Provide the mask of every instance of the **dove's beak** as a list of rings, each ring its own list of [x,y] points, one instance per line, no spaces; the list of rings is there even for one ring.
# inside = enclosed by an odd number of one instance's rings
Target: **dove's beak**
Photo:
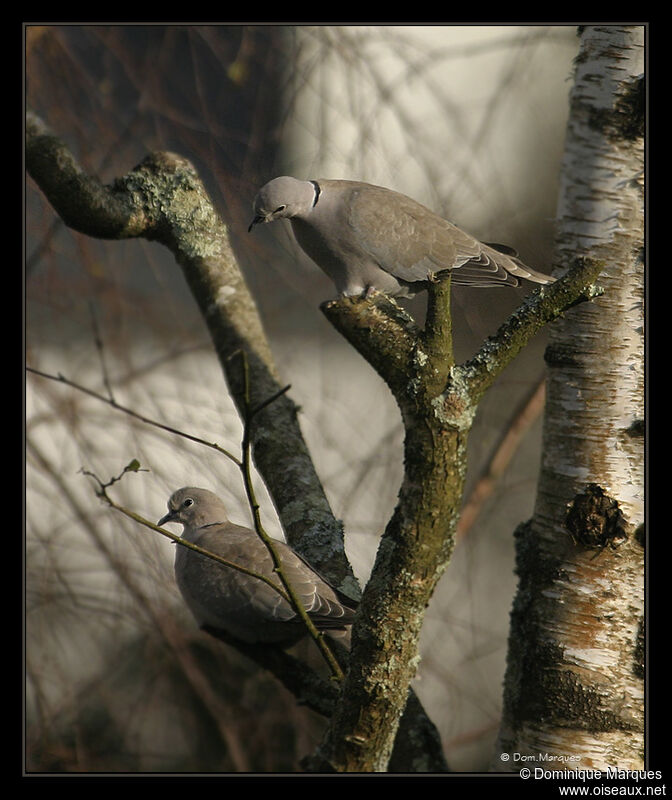
[[[158,527],[163,525],[167,522],[174,521],[175,513],[174,511],[169,511],[166,515],[161,518],[157,523]]]
[[[256,215],[253,219],[248,228],[248,233],[251,232],[252,228],[256,225],[260,223],[265,222],[265,218],[264,217],[260,215]]]

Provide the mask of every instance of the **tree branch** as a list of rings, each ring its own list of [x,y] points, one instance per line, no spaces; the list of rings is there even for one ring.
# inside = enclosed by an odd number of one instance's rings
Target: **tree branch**
[[[405,426],[404,460],[405,471],[395,511],[384,532],[371,576],[362,596],[357,623],[353,628],[350,668],[342,690],[349,702],[338,705],[313,764],[337,771],[385,771],[418,658],[417,645],[426,608],[452,554],[466,471],[466,442],[481,396],[529,340],[542,326],[575,304],[598,295],[600,291],[591,285],[603,266],[595,263],[579,263],[559,282],[534,292],[467,364],[455,367],[452,351],[448,284],[430,286],[426,328],[422,333],[393,300],[376,295],[368,298],[345,298],[323,305],[324,314],[385,380],[398,403]]]
[[[73,229],[93,237],[107,239],[119,239],[145,235],[151,224],[135,198],[112,187],[106,187],[96,178],[85,173],[62,141],[52,133],[43,121],[35,114],[29,111],[26,116],[26,136],[25,159],[27,170],[48,198],[63,221]]]
[[[329,321],[368,362],[380,375],[396,395],[403,390],[407,379],[408,362],[420,337],[420,330],[412,317],[393,300],[383,293],[375,292],[365,297],[346,297],[323,303],[321,309]]]
[[[260,509],[254,489],[251,470],[250,445],[255,419],[262,410],[278,400],[289,387],[279,391],[272,397],[252,408],[251,403],[251,390],[249,376],[249,367],[245,351],[241,354],[244,387],[243,410],[244,431],[242,445],[242,458],[241,469],[246,493],[254,521],[255,531],[266,547],[274,565],[274,572],[278,575],[286,593],[290,604],[307,629],[308,633],[331,669],[332,675],[338,681],[343,680],[343,672],[324,637],[317,629],[287,576],[272,539],[267,533],[261,520]]]
[[[519,308],[511,314],[494,335],[485,341],[475,356],[456,369],[456,379],[468,382],[473,402],[477,402],[519,352],[542,327],[561,316],[573,306],[600,297],[604,290],[593,284],[605,267],[604,262],[588,259],[577,259],[566,275],[551,285],[539,288],[525,299]]]

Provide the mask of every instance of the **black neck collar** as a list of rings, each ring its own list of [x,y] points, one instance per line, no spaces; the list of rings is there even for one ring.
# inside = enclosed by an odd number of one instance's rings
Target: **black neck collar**
[[[315,192],[314,201],[312,207],[314,208],[317,204],[321,193],[321,189],[317,181],[312,180],[308,181],[314,186]]]

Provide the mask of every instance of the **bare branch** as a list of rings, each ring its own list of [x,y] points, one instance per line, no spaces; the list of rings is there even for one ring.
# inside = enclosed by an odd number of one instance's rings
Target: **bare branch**
[[[100,364],[103,382],[111,401],[114,402],[114,397],[107,369],[103,341],[100,332],[94,306],[91,302],[89,305],[90,313],[94,336],[94,342],[98,353]]]
[[[350,702],[338,705],[313,765],[338,771],[386,771],[397,726],[407,700],[407,690],[416,670],[418,641],[427,605],[453,551],[466,471],[466,444],[480,398],[495,379],[539,329],[578,302],[597,296],[601,291],[592,285],[603,265],[579,262],[563,279],[532,294],[467,364],[455,366],[452,353],[449,284],[431,286],[426,327],[422,333],[393,300],[375,295],[369,298],[343,298],[322,306],[327,317],[385,379],[400,408],[405,426],[404,473],[398,504],[382,538],[375,563],[359,607],[358,623],[353,630],[350,666],[343,689]]]
[[[468,382],[469,390],[474,402],[478,401],[506,367],[538,331],[548,323],[558,318],[575,305],[593,300],[602,294],[603,290],[594,284],[604,267],[604,263],[588,259],[578,259],[565,276],[549,286],[541,287],[527,297],[518,309],[502,324],[497,332],[486,340],[474,357],[457,368],[459,379]]]
[[[30,367],[26,367],[27,371],[38,376],[62,383],[102,402],[144,423],[215,450],[233,461],[236,465],[240,466],[241,462],[239,458],[217,444],[203,439],[147,417],[136,412],[129,408],[118,403],[111,394],[108,398],[93,390],[83,386],[71,380],[60,374],[55,375]]]
[[[244,391],[243,400],[243,409],[244,429],[242,445],[242,462],[240,466],[247,496],[254,520],[255,531],[268,550],[274,565],[274,570],[278,575],[287,595],[288,601],[297,615],[301,619],[309,634],[332,671],[332,677],[341,682],[343,678],[343,672],[322,634],[318,631],[286,574],[281,560],[271,538],[264,529],[261,519],[260,510],[252,480],[250,458],[250,446],[253,424],[257,414],[282,396],[286,389],[281,390],[255,407],[251,408],[249,368],[246,354],[243,350],[240,354],[242,363]]]
[[[393,300],[379,291],[365,297],[345,297],[322,304],[321,309],[329,321],[370,364],[382,377],[396,396],[401,391],[406,382],[408,363],[418,342],[420,330],[412,317]]]

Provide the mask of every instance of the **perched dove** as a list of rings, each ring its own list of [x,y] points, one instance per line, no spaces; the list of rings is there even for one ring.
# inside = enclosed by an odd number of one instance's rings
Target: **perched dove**
[[[249,231],[257,224],[283,218],[289,219],[296,239],[303,250],[334,282],[340,295],[360,295],[377,289],[391,296],[410,297],[423,290],[443,272],[451,271],[452,284],[478,287],[517,286],[520,278],[543,284],[551,283],[556,279],[531,269],[520,261],[515,250],[503,245],[482,243],[409,197],[382,187],[360,182],[340,180],[303,181],[285,176],[273,179],[261,188],[253,202],[254,216]]]
[[[200,626],[222,630],[246,642],[272,642],[287,646],[295,643],[307,633],[305,626],[287,601],[265,582],[233,568],[221,564],[184,546],[177,545],[175,568],[177,583],[185,601]],[[221,500],[213,493],[205,489],[185,487],[174,492],[168,502],[169,512],[157,523],[177,522],[184,526],[182,538],[245,568],[265,576],[282,588],[267,547],[253,530],[231,523]],[[285,543],[274,540],[274,545],[289,581],[317,628],[338,637],[346,637],[355,613],[320,576]]]

